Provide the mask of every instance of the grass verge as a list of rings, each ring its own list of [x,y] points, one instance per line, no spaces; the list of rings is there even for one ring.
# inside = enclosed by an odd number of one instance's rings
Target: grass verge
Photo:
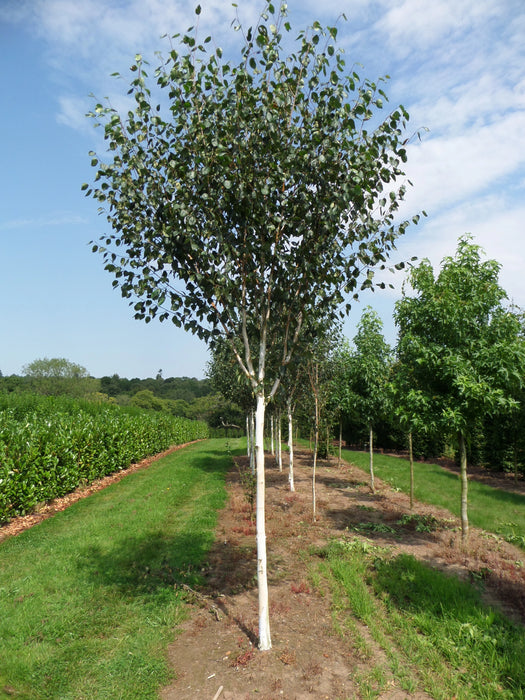
[[[525,549],[525,496],[495,488],[470,479],[469,484],[469,520],[471,525],[502,536],[508,541]],[[447,509],[456,516],[460,517],[460,485],[459,476],[444,469],[440,465],[414,462],[415,498],[420,501]],[[374,472],[377,477],[405,493],[409,493],[410,484],[409,461],[402,458],[376,454],[374,458]],[[345,450],[341,453],[344,459],[367,472],[369,468],[369,453]]]
[[[199,567],[212,543],[218,511],[225,502],[224,474],[231,466],[230,448],[237,452],[241,441],[220,439],[195,444],[174,453],[133,474],[34,527],[0,544],[0,698],[82,700],[109,698],[126,700],[156,698],[158,688],[170,679],[165,650],[176,626],[185,616],[184,598],[175,583],[195,584],[199,579]]]
[[[392,556],[387,549],[376,547],[367,541],[357,538],[334,541],[317,552],[321,559],[317,567],[317,575],[331,591],[333,621],[337,633],[349,643],[364,662],[355,673],[363,698],[375,698],[394,684],[408,693],[425,691],[436,699],[516,700],[525,698],[525,637],[523,629],[481,602],[479,592],[466,583],[435,570],[407,555]]]

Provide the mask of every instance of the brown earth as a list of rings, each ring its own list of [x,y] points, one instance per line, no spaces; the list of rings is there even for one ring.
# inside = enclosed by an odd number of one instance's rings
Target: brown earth
[[[396,552],[406,552],[434,566],[477,584],[482,580],[487,602],[500,608],[514,619],[525,624],[525,553],[494,536],[471,527],[468,546],[462,546],[458,519],[442,509],[416,503],[412,513],[435,518],[441,526],[431,532],[419,532],[405,525],[401,534],[375,532],[374,524],[395,526],[402,516],[410,512],[408,498],[376,478],[377,493],[371,494],[366,473],[346,463],[338,466],[335,458],[319,463],[317,475],[317,519],[312,521],[311,473],[312,455],[301,449],[295,455],[295,494],[289,491],[286,463],[280,473],[273,457],[267,456],[266,516],[272,649],[263,653],[257,650],[258,607],[257,601],[255,531],[237,467],[227,477],[228,503],[219,515],[215,542],[203,571],[207,585],[198,591],[187,593],[192,602],[188,619],[178,630],[169,651],[169,660],[177,679],[160,693],[161,700],[190,700],[197,697],[209,700],[307,700],[343,700],[363,697],[357,677],[381,664],[384,653],[379,648],[371,658],[365,658],[333,631],[330,595],[321,595],[309,580],[306,551],[312,545],[322,545],[332,538],[360,536],[353,528],[370,522],[365,536],[377,545],[390,547]],[[48,505],[39,513],[15,520],[0,529],[0,539],[13,535],[131,472],[146,467],[154,460],[150,459]],[[495,476],[483,470],[471,469],[470,478],[478,478],[500,488],[525,492],[523,484],[517,486],[505,475]],[[398,688],[392,678],[380,696],[380,700],[423,699],[431,697],[421,691],[410,695]],[[240,465],[245,466],[246,458],[239,458]]]
[[[258,610],[256,582],[256,557],[254,528],[237,468],[228,477],[229,503],[220,514],[216,540],[205,569],[207,587],[194,596],[194,609],[169,650],[169,658],[177,679],[160,693],[162,700],[188,700],[196,697],[211,700],[306,700],[362,698],[357,676],[381,664],[382,650],[367,660],[333,632],[329,595],[320,595],[309,579],[304,551],[311,545],[322,545],[331,538],[358,535],[352,528],[366,522],[395,525],[404,514],[410,513],[408,497],[376,479],[377,493],[371,494],[365,472],[346,464],[337,467],[337,459],[322,462],[317,475],[317,520],[312,522],[311,487],[312,455],[300,450],[295,456],[295,493],[290,493],[286,471],[279,473],[273,457],[267,456],[267,479],[266,514],[272,650],[262,652],[257,649]],[[525,552],[497,538],[472,528],[467,548],[462,545],[458,520],[447,511],[417,503],[412,511],[422,516],[434,516],[441,525],[436,531],[419,533],[409,527],[403,528],[402,539],[395,534],[367,531],[367,537],[379,545],[406,552],[441,569],[476,583],[483,579],[486,600],[518,621],[525,622]],[[430,698],[423,692],[407,695],[392,680],[379,698],[391,700]],[[505,478],[492,477],[494,485],[512,486]],[[477,474],[490,482],[489,474]]]

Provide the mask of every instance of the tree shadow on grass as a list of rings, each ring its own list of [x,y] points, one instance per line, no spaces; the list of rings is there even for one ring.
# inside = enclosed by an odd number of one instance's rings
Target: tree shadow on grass
[[[470,480],[469,484],[471,491],[474,490],[488,498],[501,502],[506,508],[514,507],[515,508],[521,508],[525,507],[525,496],[509,491],[504,490],[479,483],[474,484],[474,482]]]
[[[126,535],[121,531],[109,532],[103,542],[79,549],[77,559],[78,574],[88,578],[96,584],[113,588],[128,596],[140,596],[154,591],[184,583],[192,587],[205,584],[204,572],[207,559],[216,548],[220,549],[220,544],[214,544],[214,533],[187,529],[175,534],[167,534],[160,529],[137,535]],[[242,454],[243,450],[222,451],[210,445],[210,449],[203,450],[201,445],[198,453],[178,453],[190,462],[192,469],[221,477],[231,469],[233,455]],[[244,555],[232,551],[230,557],[242,559]]]
[[[93,545],[78,551],[77,564],[80,576],[91,580],[96,586],[113,588],[126,596],[138,597],[152,593],[159,589],[168,588],[183,584],[215,595],[224,593],[230,594],[242,589],[249,589],[256,585],[256,572],[255,549],[253,545],[234,545],[230,541],[214,540],[213,534],[183,533],[170,538],[158,531],[139,537],[124,537],[104,547]]]
[[[172,587],[176,584],[186,583],[191,586],[196,585],[201,581],[200,569],[212,542],[212,537],[197,533],[183,533],[173,537],[159,532],[146,534],[140,537],[124,537],[104,547],[93,545],[79,551],[77,562],[80,575],[88,578],[95,584],[115,589],[127,596],[142,596],[162,588]]]
[[[192,591],[196,592],[200,600],[208,599],[210,608],[217,608],[227,615],[232,614],[224,596],[252,589],[256,586],[256,563],[255,548],[251,546],[239,546],[223,540],[212,541],[214,537],[185,533],[170,538],[160,533],[152,533],[141,537],[126,537],[113,544],[110,548],[91,546],[79,552],[78,563],[79,575],[90,580],[98,590],[106,589],[125,600],[138,600],[146,604],[165,592],[180,588],[184,597],[193,602]],[[256,633],[244,620],[234,617],[233,621],[253,644],[257,643]]]
[[[200,445],[198,454],[194,454],[190,451],[186,452],[174,453],[178,458],[183,458],[190,462],[191,466],[206,473],[224,473],[231,469],[233,457],[244,454],[245,450],[239,449],[228,451],[217,449],[205,449]],[[169,459],[173,455],[169,455],[163,459]]]

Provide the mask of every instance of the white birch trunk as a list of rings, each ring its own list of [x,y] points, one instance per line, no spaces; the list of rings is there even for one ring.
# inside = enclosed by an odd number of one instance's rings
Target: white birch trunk
[[[458,435],[459,441],[460,465],[461,491],[461,517],[462,539],[463,544],[467,541],[469,533],[468,510],[468,488],[467,465],[467,458],[465,440],[463,433],[460,431]]]
[[[250,416],[250,469],[252,474],[255,474],[255,434],[254,413],[252,409]]]
[[[264,444],[264,426],[265,404],[264,395],[260,392],[257,396],[255,428],[255,444],[257,483],[256,500],[256,531],[257,553],[257,572],[259,599],[259,649],[268,651],[271,647],[268,593],[266,545],[265,518],[265,467]]]
[[[410,473],[410,509],[413,510],[414,492],[414,470],[413,451],[412,434],[411,430],[408,435],[409,451]]]
[[[246,426],[247,448],[247,456],[250,457],[251,453],[251,444],[250,425],[250,421],[249,414],[247,414],[246,417]]]
[[[313,522],[316,522],[316,469],[319,440],[319,404],[317,394],[314,395],[315,413],[314,438],[313,465],[312,480],[312,506]]]
[[[338,466],[339,468],[341,463],[342,457],[342,417],[340,417],[339,420],[339,439],[338,460]]]
[[[281,413],[279,410],[278,414],[277,431],[277,455],[279,471],[281,472],[283,471],[282,456],[282,428]]]
[[[270,421],[270,434],[271,432],[270,439],[270,451],[272,455],[275,455],[274,442],[274,416],[271,416]]]
[[[289,477],[290,491],[294,492],[295,490],[294,482],[293,463],[293,422],[291,404],[288,404],[288,436],[289,458]]]
[[[375,493],[375,482],[374,478],[373,459],[373,428],[371,423],[369,426],[369,441],[370,453],[369,451],[370,457],[370,481],[371,489],[372,493]]]

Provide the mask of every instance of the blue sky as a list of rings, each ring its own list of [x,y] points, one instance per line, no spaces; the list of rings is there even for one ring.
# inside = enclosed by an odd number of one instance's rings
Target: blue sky
[[[126,84],[108,76],[117,70],[125,75],[137,52],[157,63],[153,52],[167,49],[161,35],[185,30],[193,21],[194,2],[172,0],[0,0],[0,51],[3,70],[1,123],[2,143],[0,178],[0,369],[4,375],[21,372],[23,365],[42,357],[65,357],[86,367],[92,375],[153,376],[162,368],[164,376],[204,376],[207,353],[202,342],[168,324],[135,322],[126,301],[113,289],[100,257],[91,253],[89,241],[104,233],[107,225],[93,200],[85,198],[79,187],[93,177],[88,150],[103,152],[103,142],[85,113],[94,105],[89,95],[110,96],[114,105],[125,105]],[[411,130],[428,129],[410,142],[406,172],[413,184],[402,210],[408,216],[425,209],[429,217],[400,240],[396,260],[427,257],[437,266],[443,257],[454,253],[458,236],[470,231],[489,256],[502,263],[501,282],[514,303],[525,308],[525,4],[520,0],[335,0],[289,0],[288,5],[292,25],[297,31],[316,20],[333,25],[343,11],[348,20],[339,23],[339,44],[345,49],[348,67],[358,63],[360,75],[373,79],[386,74],[391,75],[385,89],[393,108],[401,102],[411,114]],[[230,26],[235,13],[229,1],[202,0],[201,35],[212,33],[226,54],[235,38]],[[397,289],[364,296],[345,325],[345,334],[351,339],[364,306],[371,303],[383,317],[388,341],[395,342],[395,329],[390,316],[404,277],[391,277]],[[264,3],[252,0],[238,0],[243,21],[254,22]]]

